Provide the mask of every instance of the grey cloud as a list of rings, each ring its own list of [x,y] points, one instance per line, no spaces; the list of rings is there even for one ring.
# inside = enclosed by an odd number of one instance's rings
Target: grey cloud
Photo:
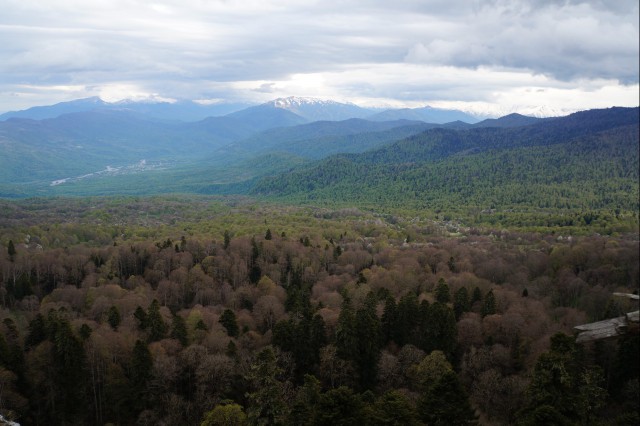
[[[611,11],[620,14],[626,14],[637,12],[638,2],[635,0],[617,0],[613,1],[609,0],[539,0],[529,2],[533,8],[548,7],[560,7],[568,5],[588,5],[597,10]]]
[[[421,63],[433,63],[467,67],[475,67],[484,65],[520,68],[566,80],[577,78],[597,78],[618,79],[624,82],[638,82],[638,40],[637,7],[635,16],[618,15],[609,11],[598,14],[585,2],[574,5],[567,2],[556,8],[556,2],[548,2],[547,7],[530,8],[525,5],[504,7],[498,1],[495,8],[485,7],[476,18],[459,27],[455,36],[447,35],[436,38],[419,41],[410,48],[406,56],[407,61]]]
[[[188,77],[208,77],[218,80],[283,78],[292,73],[313,72],[336,69],[345,64],[398,62],[404,59],[411,62],[471,67],[485,65],[523,68],[565,79],[576,77],[597,78],[618,78],[624,81],[637,81],[638,27],[631,18],[615,14],[609,9],[596,13],[604,2],[549,2],[538,3],[497,1],[483,6],[473,2],[415,1],[403,2],[393,11],[386,2],[349,2],[338,14],[329,6],[324,8],[318,5],[308,15],[304,9],[277,11],[256,21],[253,13],[216,16],[213,11],[201,17],[185,15],[163,29],[144,21],[146,28],[132,28],[134,20],[124,19],[124,24],[116,24],[108,31],[93,31],[78,29],[71,40],[62,32],[45,41],[36,36],[21,43],[26,51],[10,56],[4,68],[11,73],[12,66],[41,73],[45,69],[72,72],[86,70],[118,71],[124,75],[148,72],[151,76],[163,72]],[[189,21],[202,27],[204,33],[198,38],[187,31]],[[364,7],[371,15],[359,15]],[[462,3],[471,4],[465,8],[457,9]]]
[[[130,82],[166,96],[199,98],[206,89],[217,95],[239,96],[227,83],[241,81],[285,81],[295,74],[325,73],[386,64],[402,67],[406,63],[428,66],[439,65],[476,69],[480,67],[506,68],[549,76],[566,81],[573,79],[617,79],[626,83],[638,83],[638,0],[534,1],[403,0],[391,3],[387,0],[289,1],[203,2],[194,0],[145,2],[119,1],[94,3],[75,0],[59,0],[54,8],[47,2],[24,0],[7,6],[0,17],[0,39],[11,43],[0,43],[0,73],[9,93],[11,84],[77,84],[96,87],[113,82]],[[342,87],[346,91],[372,97],[408,98],[427,97],[474,99],[487,96],[491,89],[469,87],[464,83],[426,87],[421,83],[375,81],[375,74],[368,74],[374,80]],[[276,87],[268,84],[254,90],[263,94]]]
[[[261,87],[252,90],[262,93],[273,93],[275,90],[275,83],[265,83],[259,86]]]

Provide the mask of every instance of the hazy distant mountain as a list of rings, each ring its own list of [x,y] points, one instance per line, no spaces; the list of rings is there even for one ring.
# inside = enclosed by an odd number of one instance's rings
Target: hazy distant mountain
[[[458,120],[456,121],[450,122],[443,124],[437,126],[440,127],[450,129],[461,130],[471,128],[477,125],[473,124],[469,124],[469,123]]]
[[[494,105],[489,105],[483,108],[481,105],[475,105],[471,113],[479,117],[487,118],[492,117],[502,117],[514,113],[516,113],[531,117],[542,118],[565,116],[577,111],[573,110],[555,108],[545,105],[530,106],[526,105],[502,105],[498,106]]]
[[[99,108],[106,108],[109,104],[97,97],[92,97],[46,106],[37,106],[24,110],[7,112],[0,115],[0,120],[6,120],[10,118],[24,118],[38,120],[58,117],[59,116],[65,114],[79,112],[90,111]]]
[[[460,121],[472,124],[478,122],[477,118],[471,115],[461,111],[434,108],[428,106],[420,108],[413,108],[391,109],[371,115],[367,119],[375,121],[389,121],[402,119],[409,120],[417,120],[429,123],[443,124],[456,121]]]
[[[59,117],[64,114],[93,111],[97,109],[124,111],[141,114],[151,118],[167,120],[196,121],[213,116],[222,116],[246,108],[248,104],[232,103],[216,103],[207,105],[185,100],[173,102],[127,101],[112,103],[106,102],[98,97],[93,97],[45,106],[38,106],[20,111],[11,111],[0,115],[0,121],[6,120],[10,118],[25,118],[37,120]]]
[[[339,121],[351,118],[362,118],[372,114],[372,110],[362,108],[352,104],[310,98],[292,97],[276,99],[257,106],[239,103],[220,103],[206,104],[185,100],[179,100],[175,102],[135,101],[128,100],[112,103],[106,102],[96,96],[47,106],[37,106],[25,110],[7,112],[0,115],[0,121],[12,118],[26,118],[38,120],[50,118],[55,118],[68,113],[92,111],[98,109],[127,111],[144,115],[153,118],[167,120],[196,121],[209,117],[223,116],[235,113],[241,117],[252,117],[253,122],[258,123],[268,119],[275,119],[278,126],[292,125],[320,120]],[[279,111],[287,111],[304,119],[298,119],[288,114],[280,114]],[[264,128],[275,126],[269,125],[259,125]]]
[[[312,98],[294,97],[274,99],[262,105],[286,110],[294,113],[310,121],[340,121],[352,118],[363,118],[371,115],[372,110],[366,109],[350,103],[342,103],[330,100],[324,100]]]
[[[110,104],[113,108],[129,110],[135,112],[144,114],[151,117],[168,120],[197,121],[210,117],[217,117],[227,115],[251,106],[245,103],[230,103],[224,102],[208,104],[204,104],[187,100],[179,100],[175,102],[139,102],[127,101]]]
[[[184,191],[212,191],[219,185],[233,184],[245,191],[253,184],[247,180],[281,172],[291,172],[290,167],[304,168],[308,162],[336,154],[358,154],[362,157],[342,157],[331,162],[329,167],[344,167],[343,172],[356,180],[351,183],[345,181],[343,186],[359,185],[364,176],[358,177],[356,171],[374,164],[396,163],[396,171],[413,169],[412,164],[451,157],[451,167],[456,168],[455,160],[506,146],[516,149],[562,143],[572,138],[580,138],[637,122],[638,109],[613,108],[608,110],[588,111],[564,117],[542,119],[514,114],[473,124],[459,120],[442,124],[426,123],[425,120],[436,121],[435,109],[395,110],[403,115],[420,116],[420,120],[371,121],[355,118],[338,121],[308,121],[312,113],[338,115],[348,110],[358,112],[348,104],[292,98],[277,100],[224,115],[191,122],[165,119],[160,112],[169,113],[177,104],[142,105],[137,103],[107,104],[97,97],[20,112],[38,117],[74,110],[51,118],[8,118],[0,123],[0,196],[24,196],[72,193],[79,194],[116,193],[119,187],[139,193],[162,192],[164,187]],[[262,187],[266,193],[292,194],[290,178]],[[297,178],[310,184],[314,176],[296,174]],[[416,178],[426,170],[421,168],[412,175]],[[264,163],[262,170],[253,166]],[[320,166],[321,176],[327,170]],[[307,116],[297,115],[292,108]],[[254,169],[244,170],[250,163]],[[368,172],[367,179],[376,178]]]
[[[253,126],[254,118],[211,117],[201,121],[188,123],[157,120],[126,110],[99,109],[65,114],[55,118],[38,120],[19,118],[11,118],[0,123],[0,144],[2,151],[0,158],[0,186],[8,184],[22,185],[32,183],[45,186],[52,181],[96,172],[107,168],[123,167],[143,161],[149,166],[152,162],[175,163],[198,160],[213,153],[217,149],[236,140],[245,138],[264,129],[265,123]]]
[[[536,123],[545,119],[527,116],[515,113],[513,113],[499,118],[493,119],[487,119],[477,123],[472,126],[475,127],[498,127],[503,128],[524,126]]]
[[[223,150],[237,154],[248,153],[252,154],[271,151],[284,152],[307,158],[322,158],[335,153],[360,152],[379,146],[425,130],[434,126],[426,123],[401,120],[390,122],[372,122],[361,119],[350,119],[341,121],[319,121],[295,126],[270,129],[253,135],[245,139],[238,140],[224,147]]]
[[[352,118],[363,118],[373,121],[384,121],[407,120],[441,124],[457,121],[472,124],[477,123],[480,117],[495,116],[495,111],[469,113],[457,110],[451,110],[428,107],[379,110],[363,108],[353,104],[312,98],[296,97],[278,98],[257,106],[239,102],[198,102],[187,100],[179,100],[172,102],[153,100],[132,101],[126,100],[113,103],[106,102],[98,97],[93,97],[45,106],[38,106],[20,111],[12,111],[0,114],[0,122],[9,118],[28,118],[37,120],[57,117],[64,114],[102,109],[126,111],[143,115],[150,118],[174,121],[194,122],[209,117],[224,116],[252,108],[258,108],[264,117],[267,110],[288,111],[306,120],[302,121],[291,118],[287,119],[277,113],[271,116],[277,119],[277,126],[300,124],[302,122],[325,121],[340,121]],[[502,108],[500,116],[505,116],[515,111],[530,117],[546,117],[567,115],[567,111],[555,110],[545,106],[533,108],[511,106]],[[254,115],[254,123],[264,121]],[[252,110],[245,113],[253,115],[256,111]]]
[[[226,115],[229,117],[240,120],[251,125],[254,129],[263,130],[271,128],[292,126],[310,122],[307,119],[285,109],[275,107],[269,104],[264,104],[251,107]]]

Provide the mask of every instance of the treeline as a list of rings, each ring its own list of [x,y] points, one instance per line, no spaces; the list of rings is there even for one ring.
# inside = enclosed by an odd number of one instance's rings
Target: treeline
[[[432,222],[396,217],[379,218],[356,210],[312,212],[297,209],[246,205],[226,206],[195,203],[190,220],[179,219],[181,199],[107,203],[85,213],[73,203],[35,205],[20,221],[2,225],[0,359],[0,413],[23,424],[311,424],[526,424],[637,424],[638,335],[593,345],[575,345],[571,327],[637,310],[629,300],[612,297],[614,291],[633,292],[638,290],[637,237],[575,237],[457,228],[455,237]],[[108,226],[105,214],[124,223]],[[58,208],[68,213],[52,221]]]

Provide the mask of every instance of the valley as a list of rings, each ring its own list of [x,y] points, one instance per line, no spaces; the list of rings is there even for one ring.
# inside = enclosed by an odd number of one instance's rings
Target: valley
[[[59,196],[192,194],[207,195],[241,195],[287,203],[345,207],[354,206],[391,211],[404,210],[442,212],[469,224],[494,223],[498,216],[511,226],[580,226],[579,217],[589,214],[608,218],[614,229],[630,230],[637,226],[638,195],[638,108],[616,108],[578,112],[564,117],[535,118],[512,114],[497,119],[441,122],[452,118],[465,118],[461,112],[424,108],[376,112],[337,102],[286,98],[197,121],[166,120],[171,107],[177,116],[184,116],[181,105],[164,104],[161,114],[130,104],[124,105],[89,102],[38,108],[32,116],[59,115],[40,119],[6,116],[0,123],[0,141],[4,154],[0,160],[0,195],[4,197]],[[440,122],[416,121],[427,111]],[[483,211],[498,212],[486,216]]]

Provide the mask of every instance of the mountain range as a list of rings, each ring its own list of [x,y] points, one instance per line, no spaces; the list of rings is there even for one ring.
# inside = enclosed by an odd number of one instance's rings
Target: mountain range
[[[212,113],[228,112],[220,108],[232,108],[232,104],[203,105],[192,102],[130,102],[108,103],[98,98],[91,98],[3,114],[0,123],[0,143],[3,153],[0,163],[0,186],[10,193],[23,194],[22,189],[15,191],[9,188],[41,188],[51,182],[70,183],[83,176],[100,177],[118,172],[144,171],[206,161],[211,164],[245,161],[254,154],[274,150],[314,160],[337,152],[360,152],[428,128],[434,124],[399,119],[373,122],[354,117],[370,116],[373,112],[352,104],[291,97],[237,110],[224,115],[211,116],[197,120],[186,120]]]
[[[24,118],[38,120],[55,118],[64,114],[102,110],[121,111],[157,119],[176,121],[198,121],[208,117],[226,115],[248,107],[248,104],[219,102],[213,103],[200,103],[187,100],[182,100],[174,102],[156,102],[144,101],[136,102],[127,100],[113,103],[104,101],[98,97],[90,97],[51,105],[34,107],[20,111],[11,111],[0,114],[0,122],[12,118]]]
[[[95,98],[23,111],[15,116],[5,114],[0,122],[0,197],[50,196],[56,195],[149,194],[172,192],[219,194],[237,193],[302,202],[382,203],[434,208],[439,203],[483,207],[524,205],[539,208],[550,205],[637,209],[638,175],[638,108],[616,108],[578,112],[565,117],[539,118],[513,114],[477,122],[465,119],[461,112],[427,108],[374,112],[351,104],[296,98],[281,99],[189,122],[167,114],[176,104],[155,105],[109,104]],[[453,119],[447,123],[437,123],[448,117]]]
[[[415,120],[441,124],[458,120],[473,123],[479,121],[478,117],[461,111],[441,109],[429,107],[418,108],[388,109],[384,110],[363,108],[354,104],[320,99],[296,97],[280,98],[258,105],[222,102],[208,103],[180,100],[172,102],[164,101],[123,101],[112,103],[106,102],[96,96],[47,106],[38,106],[20,111],[12,111],[0,114],[0,122],[12,118],[25,118],[39,120],[58,117],[63,114],[101,110],[121,111],[140,115],[147,118],[174,121],[198,121],[208,117],[231,116],[241,117],[246,116],[255,116],[259,111],[267,121],[269,113],[286,111],[290,113],[288,119],[277,124],[289,125],[317,121],[339,121],[354,118],[365,118],[372,121]],[[282,115],[276,115],[281,119]]]

